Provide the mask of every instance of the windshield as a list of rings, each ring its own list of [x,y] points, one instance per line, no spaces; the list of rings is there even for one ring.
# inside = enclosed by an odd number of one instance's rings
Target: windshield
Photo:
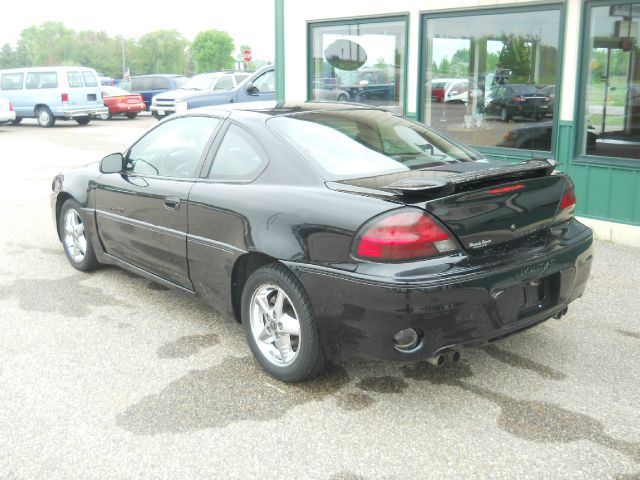
[[[211,89],[218,77],[216,76],[201,75],[197,75],[187,81],[182,87],[183,89],[188,90],[207,90]]]
[[[436,133],[421,125],[388,112],[368,109],[355,110],[311,112],[296,115],[276,117],[268,120],[267,124],[321,171],[325,178],[336,180],[374,176],[390,173],[430,168],[451,163],[467,162],[482,159],[481,155]]]

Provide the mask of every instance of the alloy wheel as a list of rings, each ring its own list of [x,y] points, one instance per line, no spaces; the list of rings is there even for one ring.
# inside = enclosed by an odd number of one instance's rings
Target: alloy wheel
[[[83,261],[87,251],[87,240],[84,229],[84,225],[78,213],[75,209],[71,208],[65,213],[64,220],[64,239],[63,237],[64,246],[73,262],[78,263]]]

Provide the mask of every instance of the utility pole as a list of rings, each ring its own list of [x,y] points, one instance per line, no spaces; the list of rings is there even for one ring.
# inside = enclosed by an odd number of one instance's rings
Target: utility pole
[[[125,53],[124,40],[124,36],[122,36],[121,38],[121,42],[122,62],[122,71],[123,73],[122,78],[124,79],[126,75],[126,70]]]

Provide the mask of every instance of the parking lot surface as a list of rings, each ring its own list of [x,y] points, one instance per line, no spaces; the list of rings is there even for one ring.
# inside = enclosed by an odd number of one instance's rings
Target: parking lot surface
[[[59,122],[54,129],[41,129],[31,120],[17,126],[0,125],[2,224],[0,231],[0,479],[271,478],[338,479],[425,478],[640,478],[640,294],[640,250],[597,241],[591,282],[584,297],[570,305],[568,314],[481,350],[464,351],[460,364],[438,370],[423,364],[407,365],[369,361],[337,363],[318,380],[302,385],[285,385],[263,374],[251,356],[240,325],[187,294],[173,291],[110,266],[87,275],[76,271],[68,263],[56,234],[48,204],[52,177],[61,170],[93,161],[124,148],[156,122],[148,116],[133,120],[117,119],[81,127],[74,122]]]

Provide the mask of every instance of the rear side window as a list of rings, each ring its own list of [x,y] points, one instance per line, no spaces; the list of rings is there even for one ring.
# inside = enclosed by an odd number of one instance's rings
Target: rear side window
[[[153,77],[151,85],[151,89],[153,90],[170,89],[171,85],[168,79],[163,77]]]
[[[84,79],[85,86],[90,87],[94,87],[98,86],[97,80],[96,77],[93,72],[90,72],[86,71],[81,73]]]
[[[69,87],[74,88],[84,87],[83,86],[83,82],[82,77],[79,72],[75,71],[71,71],[67,72]]]
[[[267,157],[255,139],[247,132],[243,129],[234,125],[231,125],[222,141],[214,159],[209,178],[223,180],[251,180],[260,172],[267,161]]]
[[[151,78],[147,77],[143,77],[145,78],[133,78],[131,82],[131,90],[134,91],[143,91],[150,90],[151,82]]]
[[[229,90],[234,88],[234,84],[232,76],[222,76],[217,82],[214,88],[214,90]]]
[[[24,74],[22,73],[10,73],[6,74],[3,74],[1,78],[0,85],[1,90],[17,90],[22,89]]]
[[[26,89],[36,89],[57,88],[58,84],[57,73],[55,72],[28,72],[26,79]]]

